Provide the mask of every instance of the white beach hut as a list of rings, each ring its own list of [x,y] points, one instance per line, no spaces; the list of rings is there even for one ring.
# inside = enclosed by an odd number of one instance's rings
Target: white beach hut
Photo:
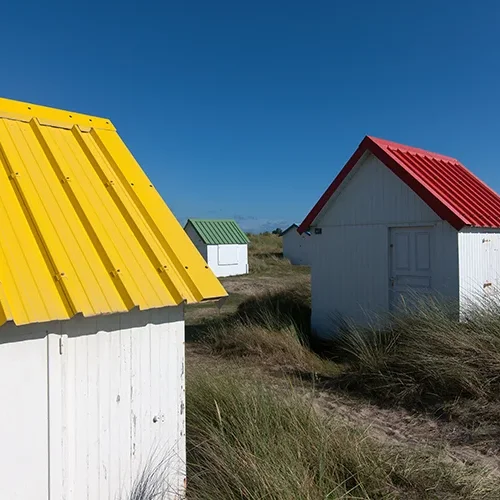
[[[185,231],[216,276],[222,277],[246,274],[249,272],[248,259],[248,246],[249,240],[245,234],[234,220],[225,220],[199,219],[189,218],[185,226]]]
[[[462,314],[482,297],[500,298],[500,197],[454,158],[371,137],[366,137],[299,227],[299,233],[311,232],[312,327],[319,335],[326,336],[334,334],[338,320],[348,319],[360,324],[368,324],[372,313],[385,313],[396,309],[399,304],[421,294],[431,294],[441,299],[451,300],[457,307],[457,315]]]
[[[76,500],[126,498],[133,483],[149,463],[154,466],[163,461],[166,498],[176,498],[183,490],[185,478],[184,305],[227,295],[116,132],[109,120],[0,98],[0,307],[0,368],[3,374],[0,386],[0,443],[0,498],[12,500]]]
[[[295,223],[291,225],[281,233],[283,249],[283,256],[290,261],[292,265],[310,265],[310,232],[306,231],[301,234],[297,232],[299,225]]]

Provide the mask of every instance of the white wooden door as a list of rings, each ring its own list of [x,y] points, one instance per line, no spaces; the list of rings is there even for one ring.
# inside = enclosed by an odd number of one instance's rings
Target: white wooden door
[[[416,300],[429,295],[432,289],[432,227],[426,227],[411,228],[390,228],[390,254],[389,297],[390,309],[395,310],[403,306],[411,305]]]

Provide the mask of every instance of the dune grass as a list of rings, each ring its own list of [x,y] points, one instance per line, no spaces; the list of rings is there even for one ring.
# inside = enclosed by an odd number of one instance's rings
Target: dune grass
[[[278,255],[282,254],[282,238],[277,235],[273,234],[249,234],[249,251],[250,255]]]
[[[277,276],[281,274],[287,274],[292,273],[297,270],[292,267],[288,259],[283,258],[282,238],[274,234],[259,234],[257,235],[250,235],[249,252],[249,269],[251,274],[255,275],[264,274]]]
[[[318,374],[325,375],[337,374],[339,370],[338,364],[322,358],[310,350],[302,334],[293,323],[286,323],[276,326],[275,319],[264,314],[258,323],[247,319],[241,319],[234,321],[229,331],[224,323],[214,324],[209,327],[204,342],[212,354],[229,358],[258,358],[260,363],[270,367],[284,369],[302,375],[309,374],[313,376]]]
[[[199,500],[253,499],[300,500],[355,498],[458,498],[479,499],[496,498],[500,482],[490,471],[471,467],[447,458],[443,452],[415,448],[411,449],[381,443],[371,438],[367,429],[360,429],[320,414],[315,410],[312,400],[296,392],[291,384],[287,391],[274,388],[264,382],[221,369],[202,370],[194,368],[188,372],[187,393],[188,498]]]
[[[349,392],[388,407],[402,406],[453,421],[459,436],[463,429],[491,428],[486,439],[500,440],[500,310],[490,305],[476,310],[460,323],[443,304],[427,303],[391,318],[391,327],[380,329],[347,328],[341,340],[324,348],[335,352],[342,365],[322,358],[312,352],[309,332],[310,310],[309,287],[295,283],[293,287],[247,298],[239,304],[236,312],[205,322],[200,340],[214,362],[188,367],[187,392],[188,499],[293,499],[384,498],[495,499],[500,491],[499,471],[483,469],[451,458],[445,441],[430,443],[428,447],[404,444],[391,440],[380,441],[369,429],[355,426],[317,406],[314,395],[315,386],[324,391],[341,389],[346,398]],[[265,375],[268,367],[289,374],[327,375],[324,379],[313,377],[290,378],[289,383]],[[255,255],[260,260],[280,258],[265,253]],[[282,259],[276,268],[266,268],[279,278]]]
[[[331,375],[340,372],[336,363],[320,357],[310,349],[308,332],[310,319],[309,290],[303,288],[295,289],[291,288],[252,297],[241,303],[235,313],[221,318],[215,318],[205,324],[200,340],[212,355],[228,358],[258,358],[259,362],[275,368],[279,367],[298,374],[323,375]]]
[[[391,317],[392,327],[384,329],[361,330],[352,327],[344,333],[340,343],[349,358],[349,370],[342,376],[345,386],[382,401],[401,404],[415,409],[429,411],[451,418],[455,417],[469,425],[500,421],[500,308],[491,304],[485,304],[475,309],[464,321],[458,321],[445,305],[438,303],[427,302],[419,304],[418,308]],[[474,412],[470,405],[477,407]]]

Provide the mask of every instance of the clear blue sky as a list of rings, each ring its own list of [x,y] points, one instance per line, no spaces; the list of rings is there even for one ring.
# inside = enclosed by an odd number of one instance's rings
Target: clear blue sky
[[[6,2],[2,7],[0,96],[109,117],[179,219],[190,217],[239,217],[246,228],[300,221],[337,173],[366,133],[457,157],[498,192],[500,185],[498,154],[500,123],[500,5],[495,1],[466,2],[448,1],[264,1],[195,0],[171,2],[80,2]]]

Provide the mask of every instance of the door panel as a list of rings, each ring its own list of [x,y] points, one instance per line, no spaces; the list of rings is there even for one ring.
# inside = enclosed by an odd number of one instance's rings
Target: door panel
[[[395,264],[395,269],[399,271],[410,271],[410,249],[409,234],[404,232],[398,232],[394,234]]]
[[[416,232],[415,235],[415,240],[416,250],[415,254],[416,264],[416,271],[426,271],[430,270],[430,232]]]
[[[403,305],[408,306],[413,302],[429,295],[432,289],[432,228],[390,228],[390,264],[389,287],[389,301],[391,311]]]

